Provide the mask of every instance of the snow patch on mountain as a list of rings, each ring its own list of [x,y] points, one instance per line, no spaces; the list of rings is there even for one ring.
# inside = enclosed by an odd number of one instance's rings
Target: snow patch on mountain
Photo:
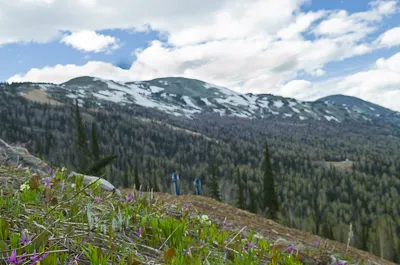
[[[280,108],[285,104],[280,100],[276,100],[278,101],[274,101],[274,106],[278,108]]]
[[[325,115],[324,117],[329,121],[334,120],[338,122],[340,122],[337,118],[333,116],[329,116]]]

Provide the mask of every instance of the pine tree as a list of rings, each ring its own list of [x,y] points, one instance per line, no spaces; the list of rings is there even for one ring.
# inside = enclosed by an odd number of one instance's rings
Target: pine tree
[[[221,200],[220,195],[219,187],[218,184],[218,180],[216,174],[216,168],[214,155],[211,155],[210,160],[210,164],[209,173],[211,177],[210,186],[211,196],[215,199],[219,201]]]
[[[91,137],[92,143],[92,155],[95,161],[99,160],[100,158],[100,154],[98,141],[97,132],[97,128],[96,123],[93,123],[92,125],[92,129],[91,134],[92,132],[92,139]]]
[[[154,192],[158,192],[160,191],[159,188],[156,175],[153,171],[153,190]]]
[[[268,218],[273,219],[277,219],[278,207],[278,202],[277,195],[275,189],[275,185],[270,158],[269,150],[267,141],[265,141],[264,160],[264,191],[263,189],[264,195],[264,204],[263,206],[267,213]]]
[[[241,177],[239,169],[237,169],[237,181],[236,179],[237,185],[237,200],[238,208],[243,209],[244,209],[245,205],[244,207],[245,201],[244,203],[243,187],[241,179]]]
[[[77,138],[76,139],[78,163],[78,169],[82,172],[86,170],[90,161],[90,154],[88,146],[88,140],[85,132],[83,123],[79,109],[78,102],[78,100],[76,100],[75,111],[75,118]]]
[[[129,173],[128,166],[125,167],[125,168],[123,180],[123,187],[125,188],[129,188],[130,183],[128,182],[130,182],[129,179]]]
[[[257,213],[257,203],[255,195],[255,192],[253,188],[251,187],[249,187],[250,204],[250,206],[248,210],[253,213]]]
[[[137,160],[134,168],[134,181],[136,190],[139,190],[140,188],[140,183],[138,171],[138,165]]]

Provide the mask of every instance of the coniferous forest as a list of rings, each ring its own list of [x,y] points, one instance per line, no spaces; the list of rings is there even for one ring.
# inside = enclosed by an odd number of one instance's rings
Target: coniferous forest
[[[122,106],[110,103],[101,109],[88,105],[77,108],[74,104],[53,105],[37,103],[0,91],[0,138],[10,143],[25,143],[29,151],[54,165],[103,175],[117,187],[139,187],[143,190],[152,189],[158,191],[172,193],[171,173],[179,174],[180,193],[194,194],[193,180],[198,177],[201,181],[202,194],[273,219],[287,226],[311,232],[346,243],[350,224],[355,233],[350,245],[400,263],[400,128],[386,123],[332,123],[325,121],[297,121],[273,119],[245,119],[204,113],[191,119],[172,116],[158,111],[137,106]]]

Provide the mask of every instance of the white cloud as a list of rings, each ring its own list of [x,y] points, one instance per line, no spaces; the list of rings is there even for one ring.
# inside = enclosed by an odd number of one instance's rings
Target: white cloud
[[[355,96],[369,101],[395,110],[400,111],[400,52],[386,59],[382,58],[376,61],[375,66],[368,70],[352,74],[338,78],[330,79],[324,81],[313,83],[303,80],[294,80],[282,87],[278,88],[276,92],[288,96],[293,95],[300,99],[313,100],[325,96],[339,93],[351,96]]]
[[[131,30],[159,30],[167,38],[164,42],[157,40],[150,43],[148,47],[135,51],[136,59],[129,70],[123,70],[110,64],[98,62],[91,62],[81,66],[70,65],[33,69],[25,74],[14,76],[10,80],[18,80],[63,82],[76,76],[90,75],[108,79],[123,80],[137,80],[150,79],[162,76],[182,76],[199,79],[232,88],[238,91],[258,93],[281,93],[287,96],[297,96],[304,99],[324,94],[309,81],[287,82],[299,78],[299,73],[320,77],[325,75],[326,64],[371,52],[383,45],[395,45],[397,38],[396,32],[387,32],[372,44],[368,37],[375,32],[384,18],[399,11],[395,1],[372,1],[368,11],[352,13],[341,10],[309,12],[301,12],[301,6],[308,0],[202,0],[149,0],[144,2],[137,0],[115,0],[111,2],[106,0],[26,1],[19,0],[4,4],[0,1],[0,43],[24,41],[45,42],[61,38],[66,43],[83,51],[104,51],[114,46],[117,41],[111,36],[99,35],[96,31],[115,28]],[[320,86],[332,93],[334,84],[344,91],[350,91],[342,78],[338,80],[328,80]],[[389,70],[378,67],[370,71],[384,71],[389,76]],[[61,31],[75,32],[68,36],[60,36]],[[379,64],[389,65],[388,59],[383,59]],[[305,38],[305,34],[315,34],[312,38]],[[370,82],[379,88],[381,84]],[[362,87],[362,83],[353,87]]]
[[[380,35],[378,39],[377,40],[377,44],[380,45],[387,47],[390,47],[400,45],[400,27],[396,27],[389,30]]]
[[[86,52],[96,52],[96,53],[105,51],[110,50],[118,49],[119,47],[117,43],[118,41],[117,39],[111,36],[108,36],[96,33],[97,32],[87,30],[83,30],[78,32],[75,32],[69,35],[65,35],[61,40],[62,43],[69,45],[76,49]]]
[[[22,75],[16,75],[8,79],[8,82],[23,82],[28,80],[32,82],[49,82],[59,84],[67,81],[73,78],[80,76],[91,76],[100,78],[126,81],[131,80],[132,76],[130,71],[126,70],[116,67],[111,64],[107,63],[94,61],[90,61],[84,65],[78,66],[73,64],[61,65],[57,65],[53,67],[45,67],[40,69],[36,68],[29,70],[26,74]]]

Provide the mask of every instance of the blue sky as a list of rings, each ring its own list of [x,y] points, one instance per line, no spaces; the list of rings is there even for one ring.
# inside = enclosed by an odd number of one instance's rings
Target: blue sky
[[[91,75],[119,81],[150,79],[165,76],[181,76],[198,79],[224,86],[245,93],[270,93],[307,100],[336,93],[356,96],[400,111],[400,11],[399,0],[280,0],[240,0],[236,1],[220,0],[189,1],[175,0],[164,2],[149,0],[145,2],[122,0],[111,2],[103,0],[72,0],[68,1],[52,0],[18,1],[0,4],[0,80],[12,82],[21,81],[36,81],[60,83],[80,75]]]

